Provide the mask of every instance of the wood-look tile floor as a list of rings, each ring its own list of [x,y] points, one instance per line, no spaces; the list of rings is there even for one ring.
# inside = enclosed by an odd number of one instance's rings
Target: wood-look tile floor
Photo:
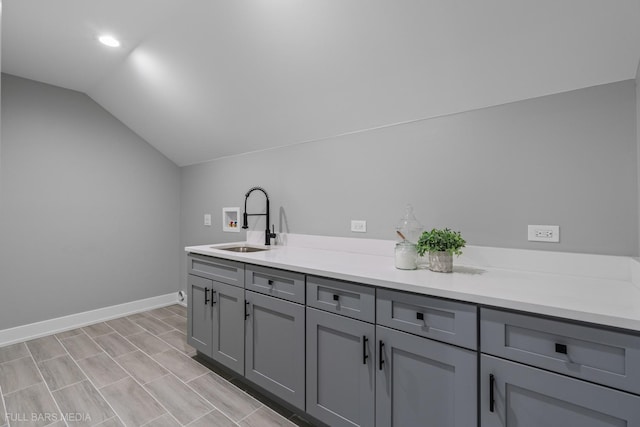
[[[298,416],[253,392],[229,375],[209,368],[207,363],[194,358],[196,351],[186,343],[186,308],[176,304],[21,343],[0,348],[0,427],[54,427],[97,426],[104,427],[243,426],[311,426]]]

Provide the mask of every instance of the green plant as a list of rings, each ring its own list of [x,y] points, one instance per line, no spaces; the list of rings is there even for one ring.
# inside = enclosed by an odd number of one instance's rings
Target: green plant
[[[465,247],[466,242],[462,237],[460,233],[451,230],[447,228],[443,229],[435,229],[423,232],[417,243],[417,250],[419,255],[422,256],[427,252],[447,252],[453,255],[458,255],[462,254],[461,248]]]

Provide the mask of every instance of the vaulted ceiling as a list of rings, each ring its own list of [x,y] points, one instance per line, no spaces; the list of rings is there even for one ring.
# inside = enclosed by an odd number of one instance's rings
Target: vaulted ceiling
[[[344,133],[489,106],[611,82],[634,78],[640,56],[640,0],[483,0],[37,0],[4,0],[2,14],[2,71],[59,86],[84,92],[180,166],[226,156],[325,138]],[[109,32],[122,41],[122,48],[109,48],[99,44],[96,36]]]

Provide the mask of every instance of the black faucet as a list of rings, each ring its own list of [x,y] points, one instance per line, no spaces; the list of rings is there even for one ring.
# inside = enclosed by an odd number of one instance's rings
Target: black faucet
[[[269,231],[270,213],[270,205],[269,198],[267,192],[263,188],[259,187],[252,187],[245,195],[245,206],[243,216],[243,222],[242,229],[248,229],[248,216],[266,216],[265,244],[266,245],[270,245],[270,238],[276,238],[275,230],[275,226],[273,226],[273,232]],[[266,198],[266,213],[259,214],[255,213],[251,214],[247,213],[247,200],[251,193],[256,190],[263,192]]]

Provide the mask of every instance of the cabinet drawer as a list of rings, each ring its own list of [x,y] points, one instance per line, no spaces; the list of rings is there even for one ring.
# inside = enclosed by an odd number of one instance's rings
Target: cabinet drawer
[[[373,323],[375,320],[375,289],[371,287],[358,284],[318,277],[307,276],[307,296],[306,301],[309,306],[365,321]]]
[[[193,254],[188,255],[188,273],[194,275],[207,278],[232,285],[244,287],[244,265],[240,262]]]
[[[246,289],[303,304],[305,303],[305,274],[270,268],[251,265],[246,265],[246,274],[245,287]]]
[[[640,336],[630,335],[618,332],[515,313],[483,308],[481,312],[481,346],[482,352],[524,363],[564,374],[640,394]]]
[[[477,349],[477,309],[475,305],[443,300],[425,296],[383,289],[377,289],[377,324],[404,331],[425,337],[473,349]]]

